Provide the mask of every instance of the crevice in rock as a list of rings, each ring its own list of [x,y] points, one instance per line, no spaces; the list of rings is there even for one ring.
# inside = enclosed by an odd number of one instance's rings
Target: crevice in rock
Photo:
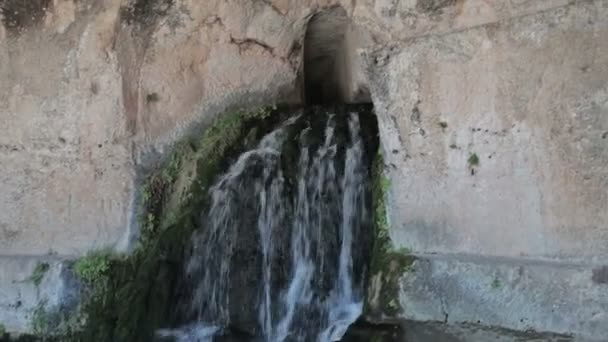
[[[238,38],[234,38],[231,34],[230,39],[230,43],[237,45],[241,54],[255,46],[259,47],[270,54],[271,56],[275,56],[274,48],[263,42],[257,39],[249,38],[244,38],[240,39]]]
[[[306,104],[365,103],[371,102],[367,82],[357,50],[365,45],[369,39],[368,34],[353,24],[342,7],[337,6],[325,10],[315,15],[310,19],[304,39],[304,60],[302,73],[304,84],[302,97]]]

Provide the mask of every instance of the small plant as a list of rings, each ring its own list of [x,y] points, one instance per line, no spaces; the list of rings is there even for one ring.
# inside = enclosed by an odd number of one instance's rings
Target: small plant
[[[498,289],[502,287],[502,284],[500,280],[496,277],[495,277],[492,282],[491,285],[492,289]]]
[[[471,153],[468,159],[468,163],[470,167],[478,166],[480,161],[478,155],[475,153]]]
[[[402,246],[397,249],[396,250],[397,253],[404,255],[408,255],[412,253],[411,249],[407,248],[409,247]]]
[[[0,340],[5,337],[5,336],[7,333],[6,326],[5,328],[4,324],[0,323]]]
[[[143,203],[147,203],[152,197],[152,193],[151,192],[149,183],[145,183],[147,184],[144,184],[141,194],[142,199]]]
[[[150,93],[146,95],[146,102],[151,103],[158,102],[160,100],[160,96],[155,92],[154,93]]]
[[[46,309],[46,302],[44,301],[39,304],[33,312],[32,319],[30,323],[32,330],[34,334],[43,338],[47,337],[51,332],[51,319],[50,315]]]
[[[443,121],[441,121],[438,123],[439,125],[442,129],[446,129],[448,126],[447,122]]]
[[[39,286],[43,279],[47,271],[49,270],[50,266],[48,263],[38,262],[33,272],[29,278],[27,280],[33,283],[37,286]]]
[[[75,274],[81,279],[92,284],[98,280],[108,272],[110,268],[110,262],[111,252],[108,250],[101,250],[90,253],[86,256],[78,260],[74,265]]]

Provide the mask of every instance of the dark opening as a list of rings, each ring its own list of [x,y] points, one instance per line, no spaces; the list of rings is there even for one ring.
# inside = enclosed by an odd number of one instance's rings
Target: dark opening
[[[352,24],[345,10],[340,7],[333,7],[317,14],[310,20],[305,37],[304,50],[304,64],[303,68],[304,80],[304,98],[306,104],[370,103],[370,98],[366,80],[357,50],[367,40],[367,35]]]

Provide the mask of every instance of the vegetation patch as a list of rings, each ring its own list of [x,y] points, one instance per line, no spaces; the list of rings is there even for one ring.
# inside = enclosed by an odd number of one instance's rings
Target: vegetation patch
[[[410,271],[415,258],[407,248],[394,249],[389,233],[389,225],[386,202],[387,194],[390,187],[390,181],[384,174],[382,157],[379,153],[374,161],[372,178],[373,186],[372,194],[373,200],[375,235],[371,264],[371,275],[367,293],[365,314],[375,319],[390,318],[399,314],[401,309],[398,302],[399,284],[399,278],[406,272]]]
[[[32,342],[36,341],[51,342],[82,341],[79,339],[72,339],[77,335],[73,335],[83,326],[83,316],[79,309],[73,311],[61,310],[57,308],[49,308],[46,301],[42,301],[32,313],[32,317],[30,321],[30,330],[33,335],[22,335],[15,339],[10,340],[16,342]]]
[[[32,315],[32,318],[30,322],[32,331],[35,335],[43,338],[50,337],[52,328],[51,319],[51,314],[47,311],[46,306],[46,302],[44,301],[37,306]]]
[[[35,286],[39,286],[48,270],[49,270],[50,266],[48,263],[38,262],[32,274],[28,279],[28,281],[31,281]]]
[[[79,259],[73,266],[74,273],[82,280],[86,282],[91,283],[101,280],[106,275],[110,268],[111,250],[101,250],[92,252],[83,258]]]
[[[469,166],[471,167],[478,166],[480,161],[478,155],[475,153],[471,153],[467,161]]]
[[[263,109],[251,113],[237,112],[221,116],[198,138],[186,138],[175,145],[169,155],[156,171],[147,176],[141,187],[138,197],[140,202],[139,217],[140,235],[135,250],[128,255],[115,255],[106,250],[92,253],[74,263],[73,272],[85,286],[83,293],[85,299],[80,307],[70,315],[61,318],[64,326],[60,341],[133,342],[151,341],[156,330],[172,320],[171,306],[182,275],[185,250],[193,232],[200,224],[200,212],[210,203],[206,192],[218,175],[230,165],[230,161],[245,149],[243,143],[254,127],[258,139],[278,121],[274,111]]]

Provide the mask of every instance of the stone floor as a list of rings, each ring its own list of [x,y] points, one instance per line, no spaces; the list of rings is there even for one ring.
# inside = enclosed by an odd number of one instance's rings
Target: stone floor
[[[342,342],[486,342],[490,341],[503,342],[584,342],[584,340],[576,339],[570,336],[546,333],[530,332],[521,332],[497,328],[485,327],[474,324],[444,324],[440,322],[419,322],[407,321],[400,326],[396,325],[376,326],[361,324],[351,329],[345,337]]]

